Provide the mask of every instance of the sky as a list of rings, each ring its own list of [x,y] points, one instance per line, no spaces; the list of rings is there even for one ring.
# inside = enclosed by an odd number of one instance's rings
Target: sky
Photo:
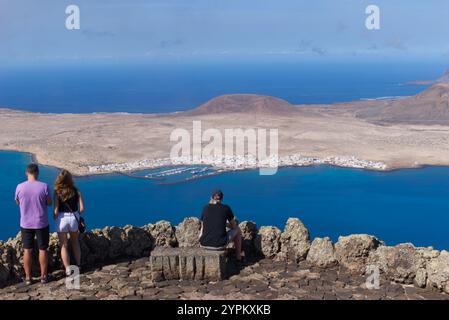
[[[381,55],[403,57],[414,55],[449,57],[449,18],[449,0],[313,0],[90,0],[0,0],[0,65],[62,61],[117,60],[140,60],[157,61],[167,59],[195,59],[207,57],[230,59],[237,57],[266,56],[309,56],[325,59],[341,56]],[[365,26],[366,14],[365,9],[370,3],[380,7],[380,30],[368,30]],[[80,7],[80,30],[66,30],[66,6],[74,4]]]

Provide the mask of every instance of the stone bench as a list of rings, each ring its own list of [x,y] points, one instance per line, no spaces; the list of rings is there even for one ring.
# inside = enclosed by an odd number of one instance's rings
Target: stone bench
[[[221,280],[225,277],[228,259],[226,251],[214,251],[201,248],[184,248],[158,247],[151,252],[150,260],[152,277],[153,281],[174,280],[200,280],[217,281]]]

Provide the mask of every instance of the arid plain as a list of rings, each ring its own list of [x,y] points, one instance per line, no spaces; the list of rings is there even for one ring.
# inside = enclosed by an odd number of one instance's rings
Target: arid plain
[[[279,155],[284,156],[296,154],[316,158],[353,156],[359,159],[384,162],[388,169],[415,167],[426,165],[449,165],[449,122],[444,118],[447,111],[449,87],[444,84],[437,84],[416,96],[399,100],[380,100],[352,102],[329,105],[308,105],[294,106],[280,99],[253,95],[231,95],[218,97],[191,111],[171,114],[48,114],[24,112],[6,108],[0,109],[0,149],[34,153],[39,163],[68,169],[79,175],[89,174],[88,166],[116,163],[123,163],[151,159],[167,158],[174,143],[170,141],[170,135],[174,129],[181,128],[191,131],[193,121],[201,121],[203,130],[213,128],[223,131],[230,128],[256,128],[279,129]],[[428,112],[422,117],[410,119],[407,115],[408,110],[413,110],[413,114],[419,114],[420,108]],[[404,112],[405,118],[401,118],[397,112]]]

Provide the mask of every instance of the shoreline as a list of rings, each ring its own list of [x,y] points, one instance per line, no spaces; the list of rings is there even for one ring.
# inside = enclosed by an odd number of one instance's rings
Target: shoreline
[[[437,169],[429,171],[422,171],[419,173],[416,168],[414,169],[404,169],[407,170],[414,170],[412,171],[403,171],[397,175],[389,175],[390,171],[386,172],[372,172],[361,169],[344,171],[329,165],[314,165],[314,168],[306,169],[308,168],[290,167],[282,167],[285,171],[279,172],[279,175],[285,177],[291,175],[294,177],[298,174],[314,175],[316,179],[320,179],[320,176],[329,174],[339,176],[340,174],[345,176],[348,175],[355,176],[358,180],[364,177],[379,179],[386,181],[399,177],[408,175],[413,176],[416,174],[421,175],[425,175],[428,173],[431,175],[439,174],[441,172],[446,173],[447,169]],[[226,174],[224,178],[209,176],[194,177],[186,180],[184,176],[177,176],[169,177],[166,181],[161,181],[162,188],[175,185],[185,186],[181,188],[196,188],[195,186],[199,184],[214,184],[213,181],[225,179],[241,180],[239,179],[258,181],[256,180],[264,177],[257,177],[258,173],[253,171],[251,172],[247,172],[252,169],[243,169],[240,171],[247,171],[242,173],[234,172],[236,173],[228,172],[213,173],[213,175]],[[156,186],[161,182],[154,180],[146,182],[143,181],[139,182],[137,181],[133,182],[125,177],[121,178],[119,177],[124,173],[111,172],[102,176],[98,175],[98,178],[86,179],[86,177],[80,177],[78,182],[86,185],[104,180],[114,179],[116,182],[129,183],[137,183],[142,186],[148,186],[153,185],[155,189],[160,187]],[[26,161],[31,157],[31,153],[22,154],[18,152],[11,152],[9,155],[5,152],[4,157],[8,158],[5,168],[9,167],[8,163],[23,163],[24,159]],[[129,221],[120,221],[116,223],[107,223],[105,224],[97,221],[95,224],[95,228],[99,227],[101,228],[107,225],[114,225],[123,226],[129,223]],[[42,168],[50,174],[51,173],[50,177],[57,173],[57,172],[50,167],[46,166],[48,168]],[[436,245],[435,241],[429,242],[427,241],[419,243],[419,245]],[[10,237],[14,237],[15,234],[5,234],[6,236],[2,239],[9,239]],[[129,176],[129,178],[140,179],[148,179],[135,176]],[[371,233],[378,236],[382,235],[376,231],[372,231]],[[202,182],[198,179],[205,179],[210,177],[212,179]],[[172,217],[171,220],[178,223],[177,217]],[[401,241],[413,239],[411,238],[405,237]],[[267,179],[260,182],[266,181],[270,184],[270,178]],[[350,231],[355,234],[358,230],[357,229]],[[195,179],[197,184],[186,184],[189,182],[195,183]],[[14,154],[18,155],[19,161],[13,161],[18,158]],[[401,243],[390,240],[390,243]],[[164,219],[164,216],[159,217],[156,219]],[[366,232],[365,230],[361,230],[359,231]],[[270,223],[270,221],[266,222],[263,223]]]
[[[211,165],[199,162],[200,163],[191,162],[189,163],[166,164],[158,166],[145,166],[124,170],[89,171],[88,173],[72,172],[75,177],[83,178],[103,176],[106,175],[123,175],[132,178],[150,180],[160,180],[156,178],[152,178],[135,176],[131,174],[149,170],[171,168],[184,166],[188,165],[197,166],[201,165],[208,166],[213,169],[217,169],[219,170],[208,175],[189,178],[183,181],[174,182],[174,184],[181,183],[217,175],[243,171],[261,170],[260,167],[225,168],[215,168]],[[417,170],[432,167],[449,167],[449,164],[443,165],[421,164],[413,166],[397,166],[387,165],[381,162],[376,162],[384,164],[386,167],[382,169],[367,166],[365,167],[342,165],[335,163],[320,161],[324,159],[309,157],[303,157],[316,159],[320,162],[303,164],[280,164],[276,169],[297,168],[320,166],[327,166],[335,168],[350,169],[357,169],[366,171],[387,173],[402,170]],[[54,165],[48,164],[38,160],[38,156],[34,152],[23,151],[15,149],[0,149],[0,152],[8,152],[26,154],[31,158],[31,161],[39,165],[53,168],[61,171],[64,168]],[[94,167],[121,165],[125,165],[129,163],[115,163],[113,164],[107,164],[97,165],[92,167]],[[151,160],[140,160],[143,161],[153,161],[158,162],[164,159],[157,159]],[[374,162],[371,160],[362,160],[360,161]],[[335,157],[327,157],[331,159]],[[86,168],[87,169],[92,166],[88,166]]]
[[[444,126],[442,130],[436,131],[434,126],[401,123],[388,125],[373,123],[357,117],[357,112],[377,106],[392,99],[371,101],[357,101],[315,107],[300,104],[292,115],[264,113],[263,118],[255,116],[250,112],[235,113],[217,113],[212,110],[208,113],[194,115],[182,112],[155,114],[109,113],[81,114],[51,114],[28,112],[14,109],[0,108],[0,118],[5,120],[0,141],[0,150],[31,153],[33,161],[59,169],[66,168],[77,176],[93,176],[101,174],[124,173],[183,165],[208,165],[220,173],[265,168],[299,167],[324,164],[338,167],[382,171],[417,168],[428,166],[449,166],[449,153],[445,153],[448,126]],[[225,156],[222,160],[212,156],[201,159],[174,161],[168,158],[170,145],[167,140],[176,128],[191,130],[192,121],[202,121],[204,130],[212,128],[222,132],[229,128],[256,128],[267,129],[267,122],[282,130],[279,136],[279,162],[273,162],[273,157],[244,163],[238,156]],[[38,117],[31,122],[29,118],[34,114]],[[222,162],[231,157],[230,164]]]

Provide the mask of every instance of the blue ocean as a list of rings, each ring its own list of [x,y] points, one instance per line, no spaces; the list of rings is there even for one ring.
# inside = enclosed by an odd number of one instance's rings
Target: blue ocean
[[[449,240],[446,236],[449,223],[449,167],[431,167],[393,171],[384,173],[324,166],[297,168],[282,168],[273,176],[260,176],[257,171],[232,172],[206,178],[172,184],[114,174],[77,178],[77,183],[86,198],[86,218],[89,228],[100,228],[107,225],[142,225],[164,219],[177,223],[187,216],[199,216],[203,205],[207,202],[211,189],[220,188],[224,191],[226,203],[230,204],[239,220],[254,220],[260,225],[276,225],[282,229],[288,217],[298,217],[308,226],[312,236],[329,236],[336,241],[339,235],[354,233],[373,234],[389,244],[408,242],[421,246],[433,246],[439,249],[449,248]],[[337,63],[299,62],[294,61],[269,63],[253,62],[217,63],[207,62],[143,65],[137,64],[95,64],[79,66],[0,67],[0,105],[30,111],[61,113],[122,112],[155,113],[185,110],[197,106],[218,95],[229,93],[253,93],[277,96],[296,104],[310,103],[315,104],[411,95],[423,90],[425,86],[402,85],[408,81],[437,78],[447,67],[444,62],[383,62],[363,63],[356,60]],[[19,211],[13,199],[16,185],[24,179],[24,168],[31,159],[29,154],[0,151],[0,240],[16,235],[19,228]],[[58,172],[56,168],[42,166],[40,179],[52,185]]]
[[[254,220],[260,225],[275,225],[282,229],[288,217],[299,217],[309,228],[312,236],[329,236],[336,241],[340,234],[366,233],[375,235],[389,244],[409,242],[422,246],[432,245],[437,248],[449,248],[449,240],[446,236],[449,223],[449,167],[432,167],[392,171],[383,173],[370,171],[322,166],[298,168],[282,168],[273,176],[260,176],[256,170],[228,173],[182,183],[171,184],[114,174],[97,177],[83,177],[75,179],[86,199],[86,219],[90,228],[100,228],[107,225],[142,225],[164,219],[178,224],[186,216],[199,216],[203,205],[207,203],[211,189],[220,187],[225,195],[225,202],[231,205],[239,220]],[[14,235],[18,232],[19,211],[14,201],[14,191],[17,183],[24,180],[24,168],[31,159],[29,154],[10,152],[0,152],[0,204],[2,208],[0,238],[5,239]],[[41,167],[41,180],[52,185],[59,170],[49,167]]]
[[[355,57],[350,60],[325,61],[300,61],[283,59],[272,61],[206,61],[202,62],[140,63],[88,63],[82,64],[25,66],[17,67],[0,66],[0,106],[39,112],[62,113],[122,112],[139,113],[160,113],[187,110],[198,106],[219,95],[237,93],[249,93],[275,96],[286,100],[293,104],[316,104],[342,102],[355,100],[414,95],[426,87],[403,85],[407,81],[437,79],[448,67],[448,63],[443,59],[435,62],[397,61],[362,60]]]

